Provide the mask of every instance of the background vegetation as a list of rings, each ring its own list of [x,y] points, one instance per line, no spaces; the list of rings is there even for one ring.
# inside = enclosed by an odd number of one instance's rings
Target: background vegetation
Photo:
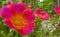
[[[8,27],[1,21],[3,20],[0,16],[0,37],[60,37],[60,16],[59,16],[56,14],[55,13],[53,10],[54,7],[58,5],[58,1],[57,3],[58,0],[45,0],[41,2],[40,0],[24,0],[26,4],[33,4],[33,8],[32,6],[33,10],[33,11],[38,7],[47,12],[47,14],[48,12],[51,17],[49,20],[41,21],[40,22],[38,18],[35,18],[35,28],[29,35],[25,36],[20,35],[16,30],[12,30],[8,28],[10,27]],[[6,3],[7,2],[9,1],[7,0],[0,0],[0,7],[1,9],[3,5],[4,6]],[[12,2],[21,2],[21,0],[12,0]]]

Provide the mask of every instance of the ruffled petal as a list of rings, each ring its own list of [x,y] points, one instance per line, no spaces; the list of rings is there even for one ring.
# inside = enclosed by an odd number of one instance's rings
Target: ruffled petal
[[[11,10],[19,14],[20,13],[24,11],[25,9],[25,4],[23,3],[13,3],[10,8],[11,8]]]
[[[27,21],[27,22],[32,23],[34,22],[34,18],[33,13],[31,9],[27,9],[23,12],[25,13],[23,14],[25,18]]]
[[[10,18],[11,17],[11,13],[8,7],[7,6],[3,6],[1,11],[2,13],[1,14],[2,18]]]
[[[13,28],[11,21],[8,19],[4,19],[3,21],[10,29],[14,29]]]
[[[28,26],[23,29],[17,29],[20,34],[25,35],[29,34],[34,28],[34,24],[28,24]]]

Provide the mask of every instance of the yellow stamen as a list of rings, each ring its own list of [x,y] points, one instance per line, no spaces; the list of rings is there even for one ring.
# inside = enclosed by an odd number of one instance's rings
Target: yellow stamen
[[[18,16],[16,16],[12,18],[12,22],[15,27],[19,28],[23,28],[26,24],[26,21],[22,18],[24,17]]]

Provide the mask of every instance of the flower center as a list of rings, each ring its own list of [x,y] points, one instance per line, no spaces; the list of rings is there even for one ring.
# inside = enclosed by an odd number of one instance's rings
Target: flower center
[[[15,17],[14,20],[15,25],[20,26],[22,24],[24,24],[24,21],[22,17]]]
[[[24,17],[18,16],[16,16],[12,18],[12,22],[15,27],[22,28],[26,25],[26,21],[22,18]]]

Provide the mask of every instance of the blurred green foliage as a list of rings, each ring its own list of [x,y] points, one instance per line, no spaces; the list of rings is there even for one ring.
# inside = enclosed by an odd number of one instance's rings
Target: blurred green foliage
[[[36,16],[35,21],[35,28],[29,35],[25,36],[20,35],[16,30],[12,30],[8,28],[10,27],[8,27],[4,24],[2,20],[3,20],[0,16],[0,37],[60,37],[60,28],[56,28],[56,26],[59,26],[60,22],[59,24],[60,20],[60,16],[56,15],[53,10],[52,10],[55,5],[54,2],[57,2],[54,0],[45,0],[42,2],[39,0],[25,0],[25,3],[28,4],[33,4],[33,8],[32,9],[34,10],[38,7],[45,11],[51,15],[51,18],[50,19],[45,21],[40,21]],[[7,0],[0,0],[0,8],[5,5],[3,4],[6,4]],[[11,0],[14,2],[21,2],[23,0]]]

